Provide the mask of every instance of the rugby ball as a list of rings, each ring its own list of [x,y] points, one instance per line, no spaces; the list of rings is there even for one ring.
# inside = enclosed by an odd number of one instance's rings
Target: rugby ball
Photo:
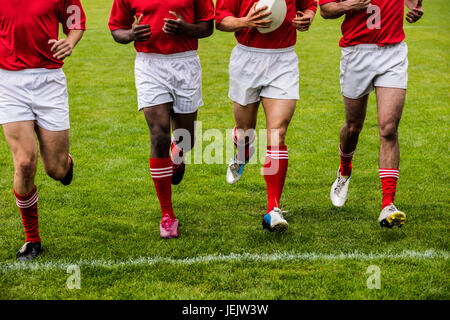
[[[265,12],[271,11],[270,15],[263,19],[268,19],[273,20],[269,28],[257,28],[260,33],[269,33],[279,28],[283,23],[285,19],[287,12],[286,0],[261,0],[256,4],[256,9],[266,6],[269,8]]]

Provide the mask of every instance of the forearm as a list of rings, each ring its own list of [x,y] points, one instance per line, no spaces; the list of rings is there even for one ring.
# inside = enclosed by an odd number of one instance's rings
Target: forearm
[[[134,39],[132,29],[118,29],[111,32],[113,39],[117,42],[123,44],[127,44],[133,41]]]
[[[340,17],[348,12],[352,9],[347,1],[342,1],[344,2],[330,2],[325,4],[320,7],[320,12],[321,16],[325,19],[336,19]]]
[[[245,24],[245,18],[239,18],[232,16],[227,16],[216,26],[218,30],[226,32],[237,32],[248,26]]]
[[[67,35],[67,41],[71,44],[72,48],[76,48],[75,47],[82,38],[84,33],[84,30],[70,30],[68,34]]]
[[[207,21],[191,24],[186,24],[186,35],[190,37],[197,38],[204,38],[208,37],[212,35],[214,30],[214,23],[212,19],[211,21]]]

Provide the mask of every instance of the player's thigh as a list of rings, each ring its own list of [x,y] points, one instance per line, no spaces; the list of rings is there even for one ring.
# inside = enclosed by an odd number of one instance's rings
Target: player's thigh
[[[6,140],[10,148],[13,158],[16,169],[21,166],[28,167],[36,167],[38,151],[38,147],[35,134],[34,125],[35,127],[34,121],[22,121],[18,122],[11,122],[3,125],[3,129]]]
[[[262,102],[266,117],[266,125],[267,129],[287,128],[295,112],[297,100],[285,99],[287,100],[267,98],[262,98]]]
[[[366,116],[367,110],[368,98],[368,94],[362,97],[354,99],[348,98],[344,96],[343,98],[346,118],[346,122],[349,124],[357,124],[362,126],[364,122]]]
[[[244,106],[236,102],[233,102],[233,111],[236,127],[244,130],[253,129],[256,127],[257,117],[260,101],[244,105]]]
[[[376,91],[378,111],[378,119],[380,131],[384,131],[385,130],[389,131],[396,130],[400,121],[405,101],[406,94],[406,90],[404,89],[381,87],[376,87]]]
[[[69,130],[54,131],[48,130],[36,125],[35,129],[38,136],[40,153],[42,162],[45,168],[47,169],[64,166],[67,162],[69,151],[70,142],[69,141]]]

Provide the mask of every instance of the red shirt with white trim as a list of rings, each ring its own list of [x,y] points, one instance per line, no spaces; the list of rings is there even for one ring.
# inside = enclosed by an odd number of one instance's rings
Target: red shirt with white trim
[[[183,17],[188,23],[192,24],[206,21],[210,21],[214,19],[214,5],[212,0],[114,0],[109,23],[109,27],[111,31],[119,29],[131,29],[135,20],[143,14],[144,16],[141,24],[146,24],[150,25],[152,34],[149,40],[144,42],[135,42],[135,47],[138,52],[164,54],[171,54],[195,50],[198,50],[198,39],[183,35],[172,36],[164,33],[162,29],[165,23],[164,18],[178,19],[169,13],[169,11],[175,12]]]
[[[53,57],[54,53],[50,50],[52,46],[47,43],[51,39],[58,39],[59,33],[59,23],[62,23],[64,33],[68,34],[70,30],[85,30],[86,18],[80,0],[35,0],[31,1],[13,0],[0,0],[0,69],[15,71],[32,68],[40,68],[55,69],[63,67],[63,61]]]
[[[405,34],[403,29],[404,9],[405,4],[403,0],[372,0],[370,5],[366,10],[356,11],[351,11],[347,13],[341,27],[343,36],[340,41],[339,46],[345,47],[363,44],[375,44],[382,46],[400,43],[404,40]],[[330,2],[341,2],[338,0],[320,0],[319,4],[323,5]]]
[[[260,33],[256,28],[243,28],[242,30],[235,33],[236,38],[239,43],[245,46],[266,49],[280,49],[296,45],[297,35],[296,30],[291,21],[296,17],[296,12],[299,11],[311,10],[316,12],[317,8],[317,4],[316,0],[286,0],[287,10],[287,15],[282,25],[277,29],[272,32],[264,34]],[[245,17],[248,13],[255,2],[259,0],[216,0],[216,24],[219,24],[226,16],[241,17]]]

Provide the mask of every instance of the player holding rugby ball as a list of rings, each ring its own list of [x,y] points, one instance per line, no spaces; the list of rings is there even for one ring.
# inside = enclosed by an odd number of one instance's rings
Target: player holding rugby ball
[[[217,29],[227,32],[234,32],[238,43],[231,54],[229,71],[230,77],[229,97],[233,102],[235,125],[233,139],[237,149],[236,155],[229,165],[226,178],[228,183],[233,184],[241,178],[245,165],[254,153],[252,143],[255,137],[254,129],[256,125],[258,108],[261,103],[265,112],[268,144],[264,170],[268,199],[267,211],[263,219],[263,227],[271,231],[285,232],[288,226],[280,208],[280,198],[285,182],[288,165],[288,151],[285,140],[288,126],[293,116],[299,96],[299,77],[298,58],[294,50],[297,38],[297,31],[307,31],[313,21],[318,6],[315,0],[263,0],[259,3],[255,0],[218,0],[216,4],[216,21]]]

